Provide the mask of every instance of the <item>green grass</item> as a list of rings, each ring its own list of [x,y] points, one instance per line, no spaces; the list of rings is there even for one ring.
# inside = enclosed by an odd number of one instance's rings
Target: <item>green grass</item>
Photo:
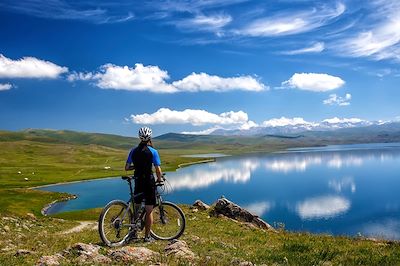
[[[39,212],[47,203],[67,197],[62,193],[53,193],[29,189],[29,187],[55,183],[122,175],[125,160],[129,149],[137,143],[138,139],[104,134],[94,134],[66,131],[29,130],[20,132],[0,132],[0,229],[0,249],[11,247],[10,251],[0,252],[0,265],[19,265],[34,264],[40,256],[54,254],[76,242],[99,243],[99,238],[96,231],[85,230],[79,233],[64,235],[56,234],[77,224],[76,220],[97,220],[100,210],[96,209],[58,214],[54,217],[42,217]],[[230,265],[233,258],[251,261],[258,264],[321,265],[325,262],[337,265],[400,265],[400,248],[398,242],[382,241],[375,242],[367,240],[289,232],[269,233],[226,219],[211,217],[205,212],[192,213],[186,205],[184,208],[188,222],[183,239],[188,242],[192,249],[199,257],[196,263],[207,265]],[[177,135],[168,135],[154,140],[154,144],[159,150],[163,163],[162,167],[164,171],[174,171],[179,165],[196,162],[204,159],[180,157],[185,154],[216,153],[237,154],[251,152],[269,152],[291,147],[318,146],[326,144],[336,144],[358,142],[387,141],[388,137],[378,135],[374,138],[361,137],[354,133],[343,139],[338,135],[314,133],[304,138],[279,138],[275,137],[255,138],[219,137],[196,137]],[[25,257],[14,257],[17,248],[29,249],[36,253]],[[161,252],[167,243],[158,242],[148,247]],[[21,224],[28,222],[33,225],[30,230],[21,229]],[[39,218],[35,221],[30,221],[27,217],[27,213],[33,213]],[[180,263],[163,257],[163,261],[174,265]],[[13,216],[18,222],[11,222],[2,218]],[[5,231],[4,225],[11,227],[10,233]],[[105,171],[105,165],[112,168]]]
[[[186,241],[192,250],[198,257],[195,264],[218,265],[231,265],[233,259],[241,261],[250,261],[257,264],[280,265],[400,265],[400,246],[399,242],[383,241],[372,241],[361,239],[345,237],[335,237],[324,235],[316,235],[305,233],[294,233],[283,231],[275,232],[269,232],[224,218],[210,217],[207,211],[192,212],[188,206],[182,205],[187,219],[187,225],[184,235],[180,238]],[[50,255],[60,251],[77,242],[101,244],[96,230],[85,230],[81,232],[57,237],[56,232],[61,232],[77,224],[73,220],[97,220],[101,210],[96,208],[90,210],[70,212],[56,215],[53,217],[37,220],[37,227],[32,228],[30,232],[22,231],[24,241],[19,241],[17,247],[35,251],[37,253],[20,259],[12,256],[12,252],[0,255],[0,263],[7,260],[15,265],[33,264],[42,255]],[[157,241],[146,247],[162,253],[167,243],[163,241]],[[162,256],[160,261],[167,262],[171,265],[178,265],[179,261]],[[7,235],[2,238],[3,243],[9,241],[11,237]],[[134,246],[143,246],[142,242],[130,244]],[[36,243],[43,243],[42,247]],[[47,234],[42,234],[44,229]]]

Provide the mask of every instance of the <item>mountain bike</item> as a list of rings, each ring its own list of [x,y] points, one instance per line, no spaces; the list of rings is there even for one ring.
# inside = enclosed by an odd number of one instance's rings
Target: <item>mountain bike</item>
[[[140,234],[143,234],[143,230],[145,226],[145,207],[144,202],[136,209],[135,199],[144,193],[133,194],[132,181],[138,177],[130,176],[121,176],[122,180],[127,180],[130,191],[130,199],[126,202],[122,200],[112,200],[104,207],[99,217],[98,226],[100,237],[104,244],[110,247],[122,246],[127,243],[132,239],[137,239],[141,238]],[[156,183],[156,204],[153,210],[153,222],[150,233],[153,238],[157,240],[170,240],[179,238],[184,232],[186,221],[183,211],[174,203],[163,200],[161,195],[160,188],[165,186],[165,182],[160,183]],[[163,175],[163,180],[165,181],[165,175]]]

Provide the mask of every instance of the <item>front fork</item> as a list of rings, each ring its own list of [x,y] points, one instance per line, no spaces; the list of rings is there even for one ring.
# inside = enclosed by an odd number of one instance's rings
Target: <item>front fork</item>
[[[164,210],[162,202],[162,199],[160,195],[159,194],[157,198],[158,202],[156,203],[158,203],[160,214],[159,212],[161,222],[163,223],[161,224],[166,224],[166,219]]]

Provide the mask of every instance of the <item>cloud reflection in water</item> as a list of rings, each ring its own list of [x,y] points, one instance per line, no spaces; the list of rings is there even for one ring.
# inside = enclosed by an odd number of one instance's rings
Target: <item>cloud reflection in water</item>
[[[348,189],[353,193],[355,193],[356,189],[356,185],[353,178],[351,177],[344,177],[343,179],[339,180],[331,180],[328,182],[328,186],[338,193],[340,193],[345,190]]]
[[[174,190],[187,189],[195,189],[209,186],[220,181],[230,182],[235,183],[245,183],[250,180],[252,171],[253,171],[259,167],[259,161],[247,159],[247,160],[234,161],[234,163],[212,163],[204,167],[204,166],[193,169],[193,171],[183,171],[187,169],[180,171],[168,178],[168,181],[171,185]]]
[[[341,196],[334,196],[329,195],[327,196],[322,196],[318,197],[310,198],[298,203],[296,206],[296,210],[301,219],[305,220],[320,219],[324,218],[325,219],[332,218],[346,212],[350,209],[351,204],[349,200]]]
[[[242,206],[253,214],[260,216],[262,216],[272,209],[274,207],[274,203],[269,201],[262,201],[258,202],[254,202],[247,205]]]

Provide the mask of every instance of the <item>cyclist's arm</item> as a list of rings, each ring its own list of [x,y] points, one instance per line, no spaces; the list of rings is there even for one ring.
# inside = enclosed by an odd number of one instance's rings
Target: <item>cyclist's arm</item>
[[[132,155],[134,151],[134,149],[133,149],[129,152],[126,162],[125,167],[125,171],[134,170],[134,167],[132,159]]]
[[[163,182],[162,177],[162,171],[160,166],[155,166],[155,169],[157,178],[157,182]]]
[[[157,182],[163,182],[162,176],[161,163],[160,157],[158,153],[158,151],[151,147],[149,147],[150,151],[151,151],[153,156],[153,160],[152,162],[155,168],[155,170],[157,178]]]
[[[126,163],[125,167],[125,171],[134,170],[134,166],[128,163]]]

